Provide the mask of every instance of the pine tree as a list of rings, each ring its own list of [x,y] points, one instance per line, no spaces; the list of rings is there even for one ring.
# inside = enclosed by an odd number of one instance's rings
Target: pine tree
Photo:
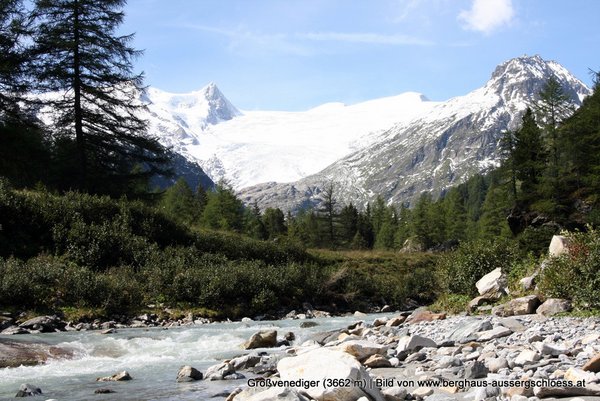
[[[232,188],[226,182],[221,182],[216,185],[214,192],[210,192],[208,196],[208,201],[204,209],[202,216],[202,221],[205,226],[214,229],[229,230],[241,232],[243,228],[244,218],[244,208],[243,204],[236,196]]]
[[[340,235],[342,241],[346,244],[351,244],[357,234],[358,226],[359,213],[355,206],[351,203],[345,206],[341,210],[339,215]]]
[[[336,190],[334,183],[330,183],[325,186],[321,194],[322,203],[319,211],[324,221],[324,227],[326,231],[324,236],[327,240],[327,247],[335,248],[337,244],[336,232],[337,208],[337,200],[335,196]]]
[[[463,240],[466,238],[467,224],[467,213],[464,204],[464,200],[460,191],[456,188],[451,188],[444,198],[442,208],[444,211],[443,215],[445,220],[445,240]]]
[[[21,108],[19,104],[26,89],[26,83],[24,75],[25,71],[26,55],[26,50],[23,46],[24,38],[27,32],[27,27],[22,0],[0,0],[0,122],[6,123],[8,121],[18,120],[22,117]]]
[[[244,230],[246,234],[253,238],[261,240],[265,240],[269,237],[266,229],[263,223],[261,214],[257,202],[253,203],[252,207],[245,209],[245,215]]]
[[[265,228],[269,239],[274,239],[286,234],[287,229],[283,212],[278,208],[267,208],[264,213],[262,217],[262,222]]]
[[[75,141],[73,158],[77,167],[75,172],[76,180],[71,186],[80,190],[118,194],[126,190],[128,181],[136,175],[150,176],[163,171],[159,168],[166,160],[166,153],[156,140],[146,135],[146,123],[138,115],[144,106],[137,100],[142,84],[142,75],[133,74],[132,61],[141,53],[129,46],[134,35],[117,36],[116,32],[124,19],[123,7],[126,0],[35,0],[33,16],[37,24],[33,40],[34,72],[38,92],[52,92],[56,95],[43,102],[55,113],[54,134]],[[137,174],[131,171],[138,162],[144,165],[144,171]]]
[[[539,184],[546,165],[546,154],[540,128],[537,124],[531,109],[527,109],[522,119],[522,126],[515,134],[516,142],[513,156],[514,160],[517,179],[521,181],[521,199],[528,203],[538,198]]]
[[[198,204],[194,196],[193,192],[184,178],[179,178],[176,183],[165,191],[162,197],[160,204],[162,210],[174,219],[181,222],[190,224],[198,221],[200,214]]]

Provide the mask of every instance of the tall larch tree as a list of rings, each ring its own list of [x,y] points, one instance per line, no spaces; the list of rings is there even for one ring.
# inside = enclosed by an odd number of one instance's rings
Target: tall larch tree
[[[166,153],[156,140],[147,135],[145,121],[139,116],[144,106],[138,99],[143,83],[143,76],[133,72],[133,60],[141,53],[130,46],[133,35],[118,36],[117,30],[123,21],[125,0],[35,0],[33,16],[36,22],[33,50],[37,91],[43,93],[52,92],[52,96],[43,97],[45,106],[52,111],[56,136],[64,139],[63,143],[74,140],[74,146],[64,146],[72,152],[76,180],[69,185],[78,190],[116,194],[123,193],[129,180],[141,175],[150,176],[160,171],[166,160]],[[132,168],[137,164],[142,164],[145,169],[133,173]]]

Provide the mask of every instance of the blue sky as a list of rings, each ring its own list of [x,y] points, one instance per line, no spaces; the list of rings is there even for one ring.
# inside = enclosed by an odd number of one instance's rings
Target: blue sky
[[[233,104],[244,110],[305,110],[324,103],[337,101],[350,104],[409,91],[421,92],[432,100],[444,100],[464,94],[485,84],[496,65],[512,57],[537,54],[560,63],[589,85],[591,80],[587,69],[600,70],[600,29],[598,25],[600,1],[592,0],[231,0],[129,0],[122,32],[137,34],[133,46],[146,52],[136,63],[136,69],[145,71],[147,84],[170,92],[190,92],[214,81]]]

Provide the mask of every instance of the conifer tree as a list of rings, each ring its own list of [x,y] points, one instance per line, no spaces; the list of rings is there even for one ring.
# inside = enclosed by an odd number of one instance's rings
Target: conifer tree
[[[527,109],[522,119],[522,126],[515,134],[516,140],[513,158],[514,160],[517,179],[521,180],[521,198],[527,202],[530,202],[536,198],[538,194],[540,180],[544,171],[546,158],[546,154],[540,128],[537,124],[531,109]]]
[[[24,36],[27,32],[27,26],[23,7],[22,0],[0,0],[0,122],[5,123],[10,120],[19,119],[21,115],[19,103],[26,88],[24,74],[26,58],[26,50],[23,45],[24,40]]]
[[[77,167],[74,173],[76,180],[71,186],[80,190],[118,194],[123,192],[132,176],[132,167],[139,163],[144,164],[144,171],[134,174],[148,177],[162,171],[160,167],[166,160],[165,151],[156,140],[147,136],[145,121],[138,115],[144,106],[137,100],[142,86],[142,75],[133,73],[133,60],[141,53],[130,46],[133,35],[118,36],[117,31],[123,21],[125,0],[35,0],[33,13],[36,23],[35,35],[33,39],[34,73],[38,92],[52,92],[56,95],[45,99],[43,104],[51,109],[54,120],[55,135],[75,141],[72,157]]]
[[[351,202],[342,208],[339,214],[340,236],[342,241],[347,244],[351,244],[356,236],[358,229],[358,225],[359,213],[355,206]]]
[[[267,234],[267,238],[274,239],[281,236],[286,234],[287,229],[283,212],[278,208],[267,208],[264,213],[262,217],[262,222]]]

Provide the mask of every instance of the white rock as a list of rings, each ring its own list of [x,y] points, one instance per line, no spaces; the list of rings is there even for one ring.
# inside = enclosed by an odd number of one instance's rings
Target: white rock
[[[382,394],[384,395],[386,401],[401,401],[405,399],[407,394],[407,392],[406,388],[393,386],[395,387],[393,387],[387,388],[382,390]]]
[[[485,275],[477,281],[476,286],[480,295],[488,295],[494,297],[499,297],[504,294],[507,293],[506,286],[507,281],[505,275],[504,276],[500,268],[498,268]]]
[[[540,360],[541,359],[541,355],[537,352],[532,350],[524,350],[514,359],[514,364],[518,366],[523,366],[527,364],[531,364]]]
[[[413,335],[409,336],[404,336],[400,338],[397,347],[398,352],[406,351],[410,352],[422,348],[432,347],[436,348],[437,344],[432,340],[428,338],[418,335]]]
[[[569,241],[567,237],[560,235],[554,235],[551,240],[548,251],[550,256],[557,257],[563,254],[568,254]]]
[[[347,341],[339,345],[339,349],[353,356],[359,360],[363,360],[373,355],[380,354],[385,354],[387,347],[379,344],[364,340],[350,340],[352,341]]]
[[[477,340],[484,342],[489,341],[493,339],[509,336],[513,333],[511,329],[501,326],[497,326],[493,328],[493,329],[477,333]]]
[[[371,378],[365,369],[353,356],[341,351],[322,348],[320,349],[312,350],[295,357],[288,357],[279,361],[277,368],[282,380],[296,380],[300,379],[311,380],[317,380],[322,384],[325,378],[347,379],[371,383]],[[366,395],[370,396],[373,401],[385,401],[379,389],[373,388],[356,386],[325,388],[320,386],[303,389],[311,398],[323,401],[354,401]]]

